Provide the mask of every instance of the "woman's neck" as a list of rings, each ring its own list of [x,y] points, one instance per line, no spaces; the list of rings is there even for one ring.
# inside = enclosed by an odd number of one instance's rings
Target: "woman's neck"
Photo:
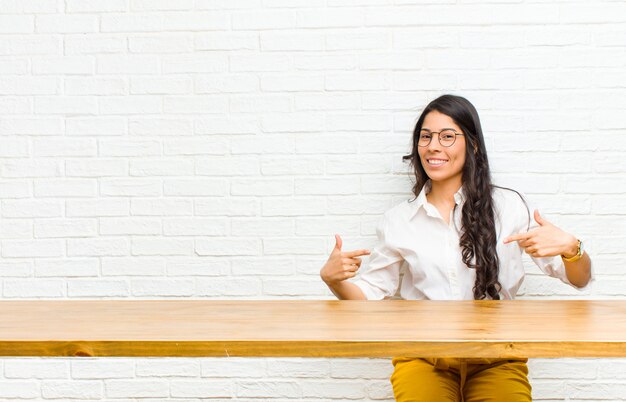
[[[454,195],[457,191],[461,188],[462,184],[460,181],[447,181],[439,182],[431,181],[431,191],[426,195],[429,202],[434,205],[446,205],[451,206],[455,204]]]

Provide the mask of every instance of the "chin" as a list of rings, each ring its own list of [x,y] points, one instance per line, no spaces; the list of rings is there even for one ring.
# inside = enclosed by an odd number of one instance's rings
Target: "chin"
[[[453,173],[445,172],[432,172],[426,171],[427,176],[434,182],[444,182],[450,180],[455,179],[457,175]]]
[[[451,177],[448,176],[432,175],[428,176],[430,177],[431,181],[436,182],[441,182],[445,181]]]
[[[445,180],[453,176],[450,175],[443,172],[436,172],[426,171],[427,176],[433,181],[440,181]]]

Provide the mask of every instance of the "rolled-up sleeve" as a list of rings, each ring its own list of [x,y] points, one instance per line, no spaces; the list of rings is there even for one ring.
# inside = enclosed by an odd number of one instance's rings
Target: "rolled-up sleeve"
[[[361,273],[353,283],[358,286],[363,292],[368,300],[380,300],[394,295],[398,288],[400,268],[404,260],[400,253],[391,246],[388,241],[388,218],[386,213],[377,223],[376,230],[378,240],[370,255],[367,271]]]
[[[571,286],[580,291],[590,290],[593,282],[595,281],[594,267],[593,261],[590,262],[590,268],[591,272],[589,281],[584,287],[579,287],[571,283],[568,278],[563,260],[560,256],[556,256],[552,257],[530,257],[540,269],[545,273],[551,276],[559,279],[566,284]]]

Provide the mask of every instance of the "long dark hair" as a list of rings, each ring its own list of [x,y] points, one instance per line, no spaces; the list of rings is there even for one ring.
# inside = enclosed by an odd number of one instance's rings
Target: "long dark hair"
[[[478,114],[474,106],[466,99],[460,96],[445,94],[430,102],[422,112],[414,128],[411,154],[403,156],[403,161],[409,161],[413,168],[416,180],[412,190],[416,198],[429,178],[422,166],[418,152],[418,144],[419,134],[426,116],[430,111],[437,111],[450,117],[461,129],[466,138],[465,161],[462,173],[462,185],[465,201],[462,210],[462,232],[459,243],[462,249],[462,261],[470,268],[476,269],[476,279],[473,289],[474,299],[479,300],[489,297],[494,300],[499,300],[501,287],[498,281],[499,261],[496,249],[497,238],[495,224],[495,213],[492,193],[493,187],[483,134]]]

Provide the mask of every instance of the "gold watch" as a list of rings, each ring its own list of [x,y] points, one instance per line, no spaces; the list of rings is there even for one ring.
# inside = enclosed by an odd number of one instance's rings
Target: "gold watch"
[[[568,258],[563,255],[561,255],[563,261],[569,262],[573,262],[577,261],[582,258],[583,253],[584,253],[583,243],[579,238],[578,240],[578,249],[577,254],[572,257]]]

